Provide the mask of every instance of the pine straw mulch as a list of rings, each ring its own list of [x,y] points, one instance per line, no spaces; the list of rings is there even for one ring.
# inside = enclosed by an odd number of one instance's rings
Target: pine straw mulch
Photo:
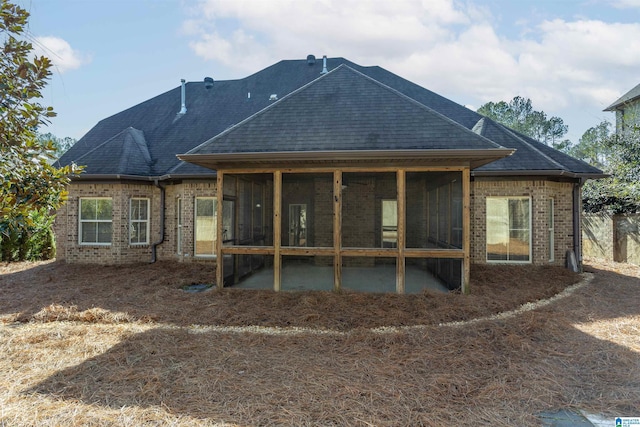
[[[122,266],[68,265],[57,261],[32,264],[8,264],[0,268],[0,320],[4,323],[37,321],[41,322],[62,320],[116,323],[140,321],[186,326],[190,325],[302,327],[347,330],[387,326],[430,325],[485,316],[513,309],[524,303],[550,297],[581,278],[562,267],[472,266],[471,296],[426,292],[416,295],[377,294],[355,292],[301,291],[275,293],[270,290],[251,290],[228,288],[198,293],[187,293],[181,288],[189,284],[210,283],[215,274],[210,265],[167,262]]]
[[[640,415],[640,271],[638,267],[593,262],[594,280],[558,302],[507,318],[457,326],[438,326],[442,322],[471,319],[518,307],[521,303],[551,296],[579,278],[561,269],[552,271],[530,267],[474,267],[471,296],[426,294],[408,296],[310,292],[289,293],[225,290],[188,295],[179,286],[206,281],[213,274],[201,265],[162,264],[124,267],[71,266],[58,263],[0,266],[0,355],[0,425],[262,425],[411,425],[490,425],[495,426],[538,425],[537,412],[561,408],[578,408],[611,416]],[[311,328],[319,333],[303,330],[277,334],[280,329],[218,328],[243,325]],[[371,327],[419,324],[425,327],[385,332],[373,331]]]

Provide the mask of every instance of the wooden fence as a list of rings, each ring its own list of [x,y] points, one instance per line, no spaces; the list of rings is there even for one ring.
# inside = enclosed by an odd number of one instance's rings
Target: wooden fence
[[[584,256],[604,259],[617,262],[622,262],[640,265],[640,214],[622,214],[618,215],[596,214],[584,214],[582,224],[583,254]]]

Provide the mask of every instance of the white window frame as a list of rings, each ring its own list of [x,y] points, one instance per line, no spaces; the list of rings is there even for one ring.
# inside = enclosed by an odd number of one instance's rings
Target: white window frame
[[[215,250],[217,227],[217,197],[211,196],[197,196],[194,200],[194,220],[193,235],[194,237],[193,242],[194,246],[193,251],[195,257],[206,258],[216,258]],[[197,243],[198,243],[198,200],[213,200],[213,231],[214,235],[213,237],[214,247],[213,253],[209,254],[198,253]]]
[[[131,198],[129,206],[129,244],[133,246],[149,245],[150,223],[150,199],[137,197],[138,198]],[[140,201],[146,202],[146,218],[133,218],[133,208],[134,202],[142,202]],[[144,225],[145,229],[145,237],[146,237],[144,241],[133,241],[134,224],[139,224]]]
[[[532,216],[533,210],[533,202],[531,196],[491,196],[486,197],[485,206],[485,221],[486,227],[485,234],[485,255],[487,263],[516,264],[531,264],[533,259],[533,243],[532,239],[533,235],[533,228],[532,230],[533,220]],[[489,218],[487,205],[490,200],[497,200],[495,199],[510,200],[528,200],[529,213],[528,230],[529,239],[528,244],[529,249],[528,260],[495,260],[489,259],[489,252],[488,248],[489,240]],[[510,216],[511,212],[506,213]]]
[[[176,200],[176,250],[177,254],[182,255],[183,251],[183,213],[182,198],[178,197]]]
[[[555,224],[554,226],[555,220],[555,203],[554,198],[548,198],[548,210],[549,208],[548,217],[548,222],[549,222],[548,226],[549,246],[549,262],[555,262]]]
[[[78,244],[84,246],[111,246],[113,238],[113,201],[111,197],[82,197],[78,199]],[[97,201],[99,200],[107,200],[111,201],[112,215],[110,219],[83,219],[82,214],[82,205],[84,201]],[[109,223],[112,225],[111,232],[111,240],[108,242],[99,242],[95,241],[91,242],[86,242],[82,240],[83,236],[83,225],[86,223]],[[98,228],[96,225],[96,241],[98,234]]]

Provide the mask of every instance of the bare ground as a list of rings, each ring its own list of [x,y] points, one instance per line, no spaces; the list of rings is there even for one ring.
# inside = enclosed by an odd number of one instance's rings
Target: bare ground
[[[595,276],[589,284],[555,303],[507,318],[457,326],[440,324],[478,318],[518,308],[523,303],[550,297],[581,278],[563,269],[543,269],[532,267],[473,267],[472,295],[448,294],[395,295],[318,292],[281,293],[229,289],[192,294],[180,290],[183,285],[210,281],[214,272],[207,266],[169,263],[129,266],[77,266],[54,262],[0,265],[0,345],[0,425],[339,425],[536,425],[539,411],[568,407],[619,416],[640,415],[640,268],[626,265],[593,262],[589,269]],[[423,325],[418,328],[382,330],[373,327]]]

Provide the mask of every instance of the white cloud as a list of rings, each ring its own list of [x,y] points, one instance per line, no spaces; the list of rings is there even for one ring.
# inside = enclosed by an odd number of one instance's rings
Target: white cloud
[[[310,53],[318,55],[347,56],[354,59],[363,58],[403,58],[425,46],[450,37],[452,32],[446,27],[469,24],[470,17],[463,11],[457,10],[451,0],[364,1],[354,0],[331,1],[327,0],[300,1],[288,0],[278,0],[267,2],[256,0],[232,2],[224,0],[207,0],[202,2],[199,13],[203,18],[192,17],[183,26],[185,32],[198,33],[198,38],[192,42],[191,46],[197,54],[207,59],[214,59],[238,69],[251,72],[271,63],[275,59],[303,57]],[[473,9],[474,16],[479,15],[478,10]]]
[[[281,59],[305,58],[307,54],[343,56],[363,65],[379,65],[428,88],[460,102],[475,105],[489,101],[508,100],[517,95],[531,98],[535,108],[544,110],[550,115],[561,115],[563,109],[577,106],[598,112],[636,84],[640,67],[640,24],[626,24],[583,18],[570,21],[559,19],[536,22],[528,20],[527,31],[511,37],[496,32],[499,24],[489,10],[470,1],[442,0],[369,1],[359,0],[275,0],[267,2],[259,0],[234,1],[222,0],[203,0],[183,27],[192,40],[190,45],[196,54],[206,59],[214,60],[239,72],[252,73]],[[610,0],[620,6],[640,7],[640,0]]]
[[[48,57],[59,72],[62,73],[69,70],[76,69],[85,64],[90,62],[90,58],[74,49],[70,46],[68,42],[61,38],[50,36],[36,37],[33,44],[34,48],[34,53],[39,56],[44,56]]]
[[[614,7],[622,9],[635,8],[640,8],[640,0],[610,0],[610,2]]]

